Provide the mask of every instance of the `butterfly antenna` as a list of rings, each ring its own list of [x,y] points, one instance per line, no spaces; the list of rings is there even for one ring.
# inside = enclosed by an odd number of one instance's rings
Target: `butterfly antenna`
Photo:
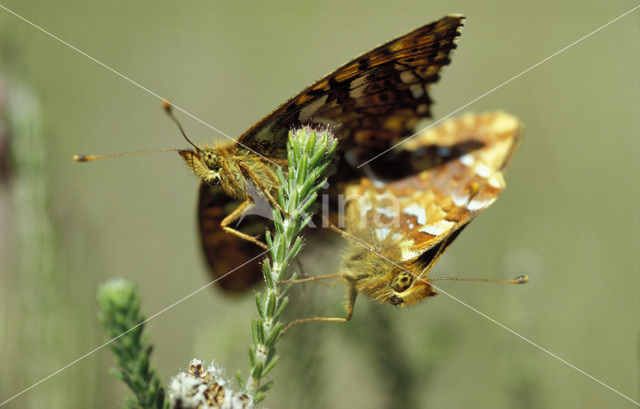
[[[163,107],[165,111],[173,122],[176,124],[184,138],[189,144],[193,146],[198,153],[200,153],[201,149],[188,138],[181,124],[173,112],[172,105],[168,100],[163,100]]]
[[[523,284],[529,282],[529,275],[521,275],[511,279],[506,280],[504,279],[491,279],[473,278],[451,277],[440,277],[432,278],[428,280],[429,282],[440,281],[460,281],[483,282],[495,283],[514,284]]]
[[[77,154],[73,156],[73,160],[77,162],[88,162],[100,159],[112,158],[117,157],[142,154],[161,152],[179,152],[179,149],[171,148],[164,148],[160,149],[156,149],[136,151],[127,152],[111,154],[95,155],[91,155]]]
[[[371,245],[364,240],[338,227],[331,222],[326,216],[322,215],[323,222],[325,226],[347,239],[356,242],[370,251],[376,253]]]
[[[136,151],[112,154],[94,155],[90,155],[78,154],[73,156],[73,160],[77,162],[88,162],[100,159],[112,158],[116,157],[149,153],[162,152],[180,152],[182,149],[168,148],[164,148],[162,149],[156,149]],[[195,148],[196,152],[200,153],[201,149],[188,138],[182,126],[179,121],[172,112],[172,104],[167,100],[163,100],[163,107],[165,111],[171,119],[178,127],[181,133],[187,142]]]

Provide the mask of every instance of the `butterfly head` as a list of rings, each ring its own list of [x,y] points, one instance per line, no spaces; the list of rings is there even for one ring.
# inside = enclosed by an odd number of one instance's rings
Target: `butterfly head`
[[[418,274],[414,274],[407,270],[399,268],[393,273],[393,277],[389,283],[388,295],[387,302],[393,305],[405,306],[406,305],[412,305],[427,297],[437,295],[437,293],[427,280],[420,278]]]
[[[421,264],[408,261],[402,261],[399,256],[401,239],[397,238],[390,234],[385,239],[381,241],[375,229],[366,228],[362,230],[352,229],[352,234],[360,239],[373,244],[369,246],[358,243],[354,240],[349,252],[347,252],[343,261],[343,268],[354,283],[356,290],[381,303],[386,303],[402,307],[414,304],[423,299],[437,294],[429,282],[421,276],[423,268]],[[349,220],[346,224],[353,224],[353,220]]]
[[[180,156],[184,159],[187,165],[192,171],[197,176],[210,186],[216,186],[220,184],[221,178],[221,167],[220,154],[215,149],[209,148],[199,148],[196,150],[183,150],[179,151]]]

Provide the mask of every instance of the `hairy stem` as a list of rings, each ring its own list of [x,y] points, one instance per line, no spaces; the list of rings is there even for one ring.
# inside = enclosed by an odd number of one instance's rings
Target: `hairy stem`
[[[277,283],[288,278],[289,266],[302,248],[303,243],[300,233],[312,218],[318,191],[326,181],[322,174],[330,163],[338,143],[327,130],[317,130],[307,127],[298,130],[290,131],[287,148],[288,158],[288,165],[286,177],[279,168],[278,175],[280,186],[278,193],[279,204],[288,214],[284,214],[278,208],[273,209],[274,230],[266,233],[266,242],[270,249],[269,254],[263,264],[263,272],[266,288],[256,298],[258,317],[252,321],[253,342],[249,350],[249,377],[246,386],[239,373],[238,378],[242,388],[257,402],[262,400],[272,383],[263,383],[264,378],[274,368],[278,361],[275,348],[284,327],[280,319],[288,301],[287,293],[288,285],[281,285]]]

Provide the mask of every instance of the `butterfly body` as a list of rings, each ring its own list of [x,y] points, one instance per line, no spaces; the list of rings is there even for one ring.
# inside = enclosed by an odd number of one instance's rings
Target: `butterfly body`
[[[229,163],[232,172],[225,178],[198,163],[186,159],[189,166],[211,190],[220,189],[235,199],[247,200],[247,193],[242,178],[247,178],[247,172],[238,172],[231,159],[237,160],[238,166],[252,169],[265,183],[266,190],[274,195],[277,185],[272,183],[274,169],[264,159],[284,162],[288,130],[304,125],[331,126],[339,139],[338,149],[341,155],[354,151],[354,158],[371,157],[372,154],[386,149],[401,138],[410,135],[419,120],[431,117],[430,109],[433,102],[428,94],[430,85],[438,81],[441,69],[450,63],[449,53],[456,48],[455,41],[465,18],[458,15],[447,16],[437,21],[427,24],[367,52],[340,67],[303,90],[278,107],[237,138],[238,151],[243,147],[257,155],[233,155],[233,146],[225,145],[226,151],[218,155],[224,163]],[[216,259],[217,249],[205,234],[217,236],[220,233],[212,228],[202,229],[202,224],[212,225],[207,218],[206,206],[218,207],[209,200],[207,189],[200,189],[199,207],[201,238],[207,260]],[[346,185],[362,176],[361,170],[356,170],[357,163],[345,165],[349,160],[340,160],[341,168],[328,179],[333,190],[339,192]],[[209,263],[215,277],[226,271],[216,271],[216,265]],[[224,162],[226,152],[232,153],[228,162]],[[215,182],[221,180],[216,188]]]
[[[389,41],[353,59],[293,96],[252,126],[234,142],[208,147],[198,147],[191,142],[175,117],[171,116],[185,138],[195,149],[178,151],[188,166],[201,180],[198,202],[198,220],[201,236],[201,244],[213,276],[217,279],[230,272],[226,259],[249,260],[257,256],[255,245],[265,248],[264,244],[256,239],[256,231],[263,231],[269,225],[263,220],[258,221],[245,214],[255,203],[249,188],[252,181],[267,196],[272,206],[276,204],[272,197],[277,190],[276,170],[278,166],[286,166],[286,148],[288,130],[307,125],[332,127],[339,139],[337,169],[329,179],[331,193],[340,192],[365,174],[358,168],[359,162],[387,149],[403,138],[412,134],[418,121],[431,117],[430,87],[439,80],[441,69],[450,63],[450,54],[456,47],[456,41],[465,18],[459,15],[448,15]],[[241,290],[260,280],[260,272],[257,271],[225,288]],[[404,170],[407,163],[401,159],[388,160],[380,162],[389,170]],[[250,242],[255,246],[235,245],[222,236],[229,233]],[[83,162],[96,159],[79,154],[75,159]],[[244,224],[234,229],[229,224],[242,218]],[[421,169],[412,167],[406,175],[420,173]],[[250,269],[242,268],[233,275],[246,274]],[[165,101],[165,109],[171,115],[171,104]]]
[[[349,233],[368,244],[364,245],[359,241],[349,239],[348,248],[343,257],[341,269],[348,284],[358,292],[380,303],[388,303],[402,306],[414,304],[422,299],[437,294],[428,282],[414,279],[422,273],[424,266],[419,262],[415,261],[395,263],[390,260],[400,260],[401,256],[399,249],[402,245],[402,237],[387,235],[383,239],[373,226],[370,226],[354,230]]]
[[[221,233],[230,233],[241,239],[251,242],[264,249],[268,249],[266,245],[258,239],[258,235],[247,234],[230,225],[241,218],[256,205],[256,201],[263,196],[267,198],[271,206],[279,207],[272,195],[278,189],[277,167],[286,163],[284,159],[269,159],[251,150],[233,143],[228,143],[211,147],[194,145],[194,150],[182,150],[178,152],[192,172],[201,179],[201,184],[213,190],[201,189],[199,201],[199,218],[202,243],[206,258],[212,268],[219,263],[210,261],[218,257],[218,254],[207,254],[212,251],[224,250],[229,248],[227,244],[219,247],[214,243],[227,243],[217,236]],[[210,196],[217,196],[220,191],[229,198],[241,201],[227,216],[221,219],[219,214],[220,206],[210,200]],[[220,231],[210,227],[210,220],[217,220]],[[240,255],[241,246],[232,246],[233,251]],[[241,282],[253,282],[257,278],[257,274]],[[212,207],[211,211],[207,211],[206,207]],[[205,237],[204,234],[208,234],[213,237]],[[209,225],[205,230],[203,224]]]
[[[277,165],[276,163],[239,146],[235,143],[228,143],[210,147],[204,146],[197,150],[183,150],[178,152],[193,173],[209,186],[221,188],[229,197],[239,200],[251,199],[248,192],[247,185],[253,177],[257,179],[269,193],[278,188],[278,180],[276,174]]]
[[[394,300],[399,304],[410,304],[435,293],[428,283],[427,273],[446,249],[477,214],[490,206],[505,187],[503,172],[519,141],[521,126],[516,118],[501,111],[479,115],[468,115],[456,120],[450,120],[436,128],[425,132],[411,141],[410,152],[419,157],[414,164],[426,160],[431,164],[427,169],[408,177],[383,183],[364,178],[359,184],[353,184],[345,191],[348,196],[356,198],[347,208],[346,232],[358,240],[352,240],[343,264],[348,276],[356,275],[364,283],[362,292],[380,301],[379,294],[388,295],[390,290],[400,292]],[[424,158],[420,147],[428,147],[437,142],[441,148],[434,152],[440,158]],[[385,282],[390,289],[371,291],[372,283]],[[458,146],[472,146],[470,151],[455,151]],[[405,288],[398,279],[409,274]],[[363,263],[350,263],[356,253]],[[417,298],[413,293],[424,295]],[[429,290],[422,290],[425,285]]]
[[[409,175],[387,180],[380,179],[373,173],[346,188],[345,195],[349,200],[347,204],[344,231],[339,231],[347,240],[347,250],[343,257],[340,273],[292,281],[303,282],[340,278],[347,283],[347,298],[344,318],[313,317],[293,321],[287,328],[303,322],[343,322],[351,319],[357,294],[362,294],[378,302],[402,306],[414,304],[423,299],[437,294],[432,284],[434,280],[451,278],[429,278],[428,274],[447,248],[478,214],[493,204],[505,186],[503,174],[519,142],[522,125],[516,118],[503,112],[493,112],[479,115],[468,114],[458,119],[446,121],[438,127],[424,131],[404,144],[404,166],[411,169]],[[511,280],[494,280],[454,278],[461,281],[488,281],[520,284],[529,280],[525,275]]]

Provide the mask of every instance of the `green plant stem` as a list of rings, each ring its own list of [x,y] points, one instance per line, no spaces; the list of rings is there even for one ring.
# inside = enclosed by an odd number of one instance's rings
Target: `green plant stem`
[[[255,297],[259,316],[252,321],[253,342],[249,350],[249,360],[250,366],[248,382],[245,387],[242,377],[238,373],[238,379],[242,387],[257,403],[264,399],[265,393],[271,386],[271,382],[263,384],[264,377],[274,368],[278,361],[275,347],[282,333],[283,325],[280,318],[288,302],[287,291],[289,286],[277,284],[286,279],[289,265],[298,254],[303,244],[300,233],[310,220],[313,214],[317,192],[326,181],[322,176],[333,156],[338,142],[325,130],[317,130],[307,127],[298,130],[290,131],[287,148],[288,158],[287,177],[278,169],[278,175],[280,186],[278,193],[279,204],[288,214],[284,214],[277,208],[273,209],[274,231],[266,234],[266,243],[270,249],[269,256],[263,263],[263,272],[266,289]]]
[[[144,333],[144,316],[140,311],[141,299],[134,284],[124,279],[118,279],[106,283],[101,286],[98,293],[98,300],[100,308],[99,319],[111,339],[115,339],[109,345],[116,358],[118,369],[111,371],[113,375],[125,382],[134,394],[135,398],[128,399],[125,408],[148,409],[161,409],[168,408],[168,402],[165,398],[165,394],[155,370],[150,364],[150,359],[153,347]]]

